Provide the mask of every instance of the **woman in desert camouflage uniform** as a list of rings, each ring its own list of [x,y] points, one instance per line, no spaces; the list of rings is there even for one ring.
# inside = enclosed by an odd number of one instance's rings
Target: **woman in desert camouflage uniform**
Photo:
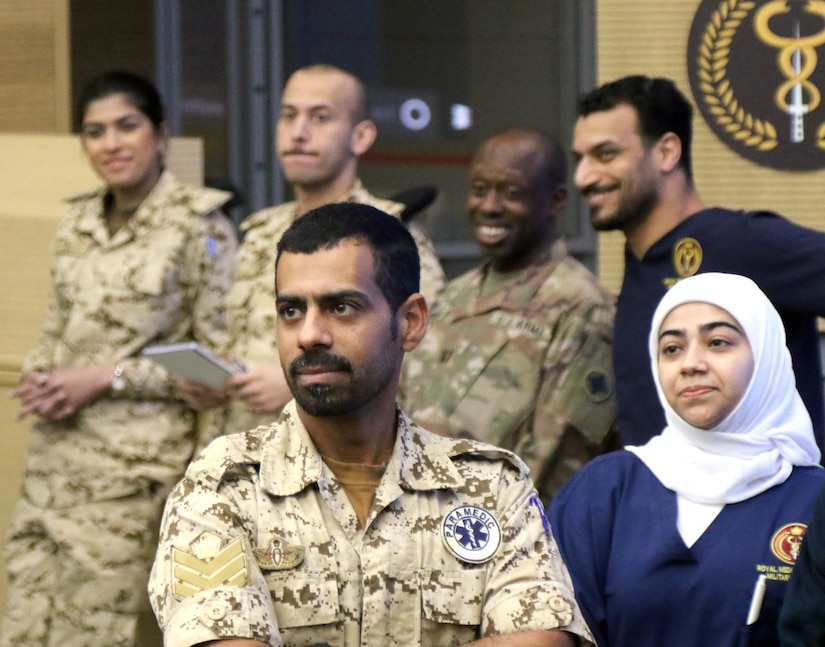
[[[236,240],[231,223],[218,209],[231,197],[228,193],[182,184],[163,166],[169,134],[158,93],[149,81],[128,73],[112,71],[92,81],[81,94],[77,115],[84,152],[105,187],[71,198],[54,243],[51,295],[41,338],[25,359],[20,385],[12,394],[21,401],[21,416],[35,415],[21,492],[5,552],[9,576],[9,600],[0,644],[99,647],[146,645],[148,640],[136,638],[143,612],[151,618],[145,591],[160,511],[168,489],[181,477],[195,445],[196,415],[179,400],[174,378],[164,369],[139,356],[143,346],[194,340],[215,348],[222,333],[222,304],[232,276]]]

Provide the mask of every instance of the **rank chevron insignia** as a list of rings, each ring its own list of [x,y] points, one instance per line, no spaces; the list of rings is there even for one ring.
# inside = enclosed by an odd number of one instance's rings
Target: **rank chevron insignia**
[[[247,561],[242,537],[238,537],[225,547],[217,551],[213,557],[202,559],[192,554],[173,548],[172,553],[173,585],[173,593],[179,597],[187,597],[201,591],[226,585],[231,586],[243,586],[247,584]]]

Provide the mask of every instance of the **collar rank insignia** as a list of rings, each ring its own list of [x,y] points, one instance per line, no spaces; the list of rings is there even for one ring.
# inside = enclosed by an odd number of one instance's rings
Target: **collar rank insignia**
[[[268,548],[253,548],[253,553],[258,564],[262,570],[287,570],[295,568],[302,563],[305,554],[305,550],[302,546],[296,545],[284,545],[280,539],[273,539]]]
[[[172,548],[173,593],[179,597],[188,597],[198,592],[223,586],[244,586],[248,583],[247,570],[247,560],[242,536],[237,537],[225,546],[219,537],[208,532],[204,532],[190,544],[190,553]]]
[[[486,510],[480,507],[468,505],[456,507],[444,517],[442,524],[442,539],[450,552],[463,561],[475,564],[484,563],[493,557],[499,548],[501,541],[501,528],[495,517]]]

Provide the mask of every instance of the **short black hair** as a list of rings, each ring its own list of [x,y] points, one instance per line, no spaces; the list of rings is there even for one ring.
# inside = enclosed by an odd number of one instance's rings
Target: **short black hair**
[[[585,117],[595,112],[606,111],[623,104],[629,105],[635,109],[639,120],[640,135],[649,143],[653,143],[666,133],[672,132],[678,136],[681,142],[682,151],[679,163],[691,183],[693,179],[691,147],[692,143],[692,129],[693,107],[671,79],[659,77],[650,77],[642,75],[630,75],[602,85],[581,96],[577,104],[577,114],[581,117]]]
[[[323,249],[331,249],[344,240],[351,239],[368,244],[373,255],[375,281],[390,306],[392,312],[396,312],[405,301],[420,289],[420,263],[418,251],[414,239],[405,226],[399,219],[369,205],[351,202],[328,204],[312,210],[295,220],[284,233],[277,245],[276,270],[282,253],[311,254]]]
[[[115,94],[122,94],[126,95],[131,105],[147,117],[157,132],[165,120],[163,105],[159,93],[151,81],[135,73],[119,70],[112,70],[95,77],[86,84],[81,91],[75,111],[76,128],[80,131],[88,106],[93,102]]]

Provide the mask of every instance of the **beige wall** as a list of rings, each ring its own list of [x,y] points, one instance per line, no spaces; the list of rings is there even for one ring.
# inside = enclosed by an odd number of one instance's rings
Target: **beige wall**
[[[0,132],[17,131],[40,132],[68,132],[70,128],[69,87],[70,80],[69,55],[68,0],[0,0],[0,112]]]
[[[70,128],[68,0],[0,0],[0,133],[13,131],[53,133],[68,132]],[[15,422],[16,405],[7,395],[19,376],[19,367],[10,362],[7,349],[20,342],[21,329],[12,319],[18,311],[16,304],[6,302],[0,310],[0,339],[7,340],[0,357],[0,454],[2,461],[0,472],[0,528],[5,532],[17,492],[25,450],[25,425]],[[30,279],[33,293],[41,294],[47,280],[47,265],[38,264],[42,254],[34,253],[30,255],[18,254],[24,265],[12,265],[12,259],[2,255],[3,274],[0,292],[5,294],[11,286],[18,286],[18,277],[24,276]],[[3,219],[0,225],[0,239],[17,250],[39,249],[53,231],[52,222],[32,221],[31,226],[21,231],[18,223]],[[14,166],[14,160],[4,156],[0,159],[0,177],[4,177],[2,186],[13,188],[12,178],[6,174],[8,165]],[[4,603],[6,588],[4,573],[0,578],[0,609]],[[22,337],[33,332],[30,328],[22,328]],[[10,271],[12,282],[7,281]]]
[[[598,78],[600,83],[629,74],[637,73],[670,77],[675,80],[686,96],[691,97],[686,59],[688,37],[694,14],[700,4],[699,0],[684,0],[664,2],[660,0],[599,0],[597,9],[598,57]],[[825,171],[789,173],[763,168],[738,156],[716,138],[697,111],[694,121],[694,173],[697,186],[707,204],[749,209],[754,208],[774,210],[805,226],[825,230],[825,211],[822,206],[825,195]],[[600,236],[599,254],[600,276],[607,286],[617,291],[620,286],[623,262],[623,236],[617,232]]]

